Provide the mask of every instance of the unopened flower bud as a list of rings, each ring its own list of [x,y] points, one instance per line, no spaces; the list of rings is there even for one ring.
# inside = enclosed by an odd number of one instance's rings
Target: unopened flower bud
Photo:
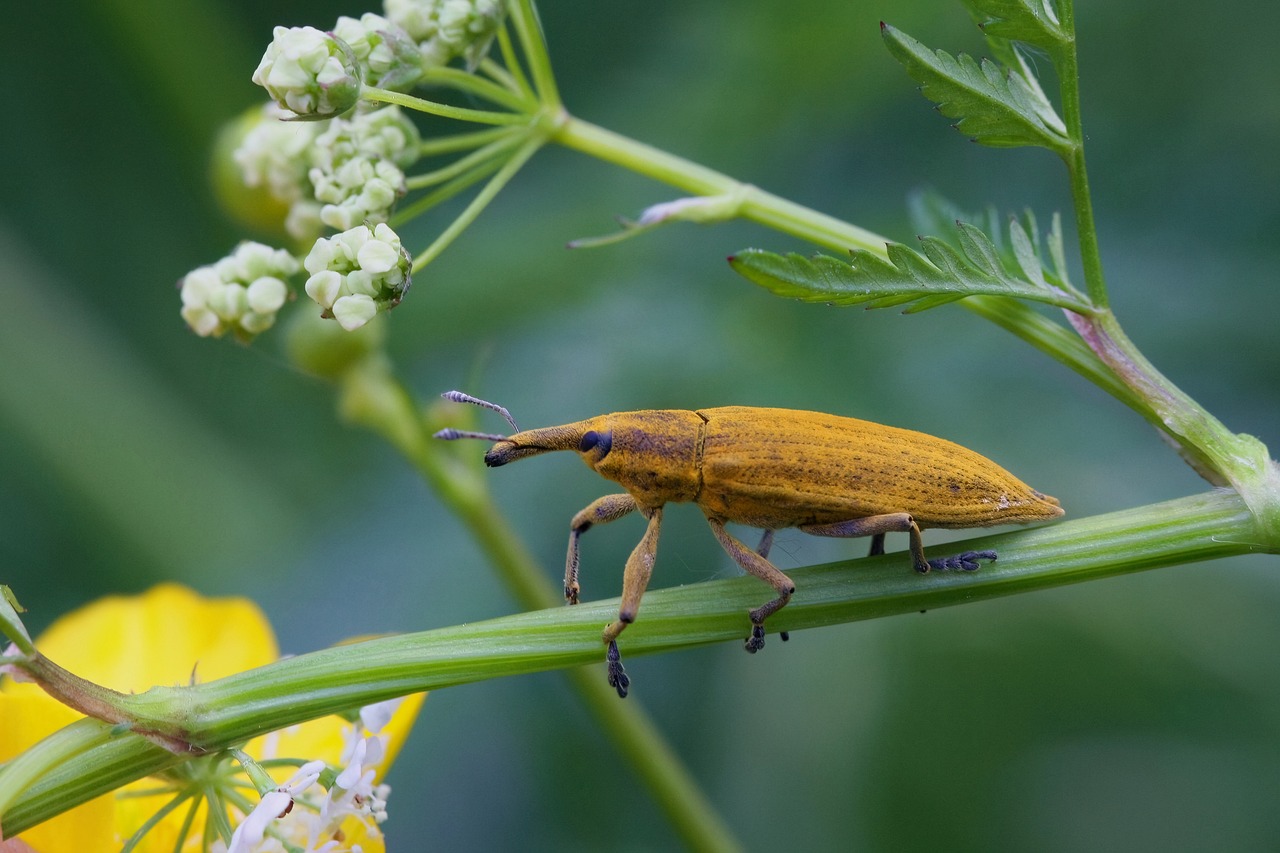
[[[299,271],[298,261],[286,251],[274,249],[259,243],[244,242],[230,255],[211,265],[197,268],[179,282],[182,302],[181,316],[197,335],[218,337],[229,332],[246,341],[272,327],[279,310],[289,298],[290,292],[285,280]]]
[[[273,39],[252,78],[253,82],[263,86],[277,103],[303,118],[318,119],[333,117],[349,110],[359,100],[362,84],[359,67],[351,48],[341,40],[312,27],[275,27]]]
[[[357,60],[363,67],[365,80],[381,88],[404,90],[410,87],[422,74],[421,52],[415,42],[402,27],[384,17],[371,13],[365,13],[358,19],[345,16],[339,17],[331,34],[349,46]]]
[[[417,42],[422,54],[423,67],[444,65],[458,57],[464,57],[469,67],[474,68],[483,58],[502,21],[504,6],[502,0],[384,0],[385,16],[398,24]]]
[[[360,225],[329,238],[318,239],[302,264],[310,275],[305,286],[306,293],[323,309],[322,316],[335,318],[344,329],[351,330],[364,325],[380,310],[390,309],[399,303],[410,284],[410,257],[403,248],[397,234],[383,222],[375,226]]]

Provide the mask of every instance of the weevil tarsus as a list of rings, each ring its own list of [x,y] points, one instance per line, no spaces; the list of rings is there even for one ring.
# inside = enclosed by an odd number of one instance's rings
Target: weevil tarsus
[[[606,657],[609,686],[614,687],[620,698],[626,698],[630,682],[620,661],[620,655],[616,641],[610,641],[607,646]]]
[[[987,549],[975,551],[967,551],[951,557],[937,558],[928,561],[929,566],[934,570],[943,571],[959,570],[969,572],[977,571],[980,567],[980,560],[996,561],[997,555],[994,550]]]

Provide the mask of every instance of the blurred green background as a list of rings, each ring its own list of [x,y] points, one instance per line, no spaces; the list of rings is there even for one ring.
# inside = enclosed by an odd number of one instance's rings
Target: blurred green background
[[[205,170],[218,126],[263,96],[248,80],[275,24],[323,26],[373,8],[297,0],[67,0],[56,4],[10,4],[1,66],[10,104],[0,147],[0,574],[29,608],[33,630],[84,601],[176,578],[208,594],[249,594],[266,609],[291,654],[357,634],[424,629],[502,615],[514,609],[458,525],[387,446],[336,421],[330,388],[290,369],[270,335],[250,348],[195,338],[178,319],[177,278],[227,252],[243,234],[216,209]],[[650,710],[741,839],[752,849],[1060,851],[1266,849],[1280,836],[1280,584],[1273,556],[1165,570],[938,612],[801,633],[753,658],[734,644],[630,661],[634,699]],[[723,257],[743,247],[806,249],[752,225],[676,226],[600,251],[563,250],[674,192],[570,152],[549,149],[537,157],[472,229],[422,275],[389,323],[396,362],[423,399],[460,385],[509,407],[523,426],[550,425],[618,409],[754,404],[830,410],[940,434],[992,456],[1080,517],[1179,496],[1205,488],[1140,419],[1056,364],[955,306],[915,316],[779,302],[730,273]],[[576,114],[890,236],[909,241],[906,193],[932,186],[966,207],[1068,209],[1065,176],[1051,154],[978,148],[948,129],[880,45],[881,17],[937,48],[982,52],[965,12],[950,2],[559,2],[540,8],[567,107]],[[1274,58],[1280,6],[1239,0],[1203,5],[1133,0],[1078,9],[1084,104],[1102,248],[1117,311],[1148,357],[1231,427],[1279,443],[1280,77]],[[647,795],[553,673],[441,691],[428,701],[409,747],[391,774],[392,849],[651,849],[678,844]],[[607,488],[578,462],[555,456],[491,474],[494,491],[556,581],[570,515]],[[668,512],[654,586],[678,585],[734,572],[694,508]],[[628,520],[584,539],[584,594],[617,595],[621,565],[642,527]],[[791,533],[773,551],[783,569],[861,554],[864,547]],[[419,249],[448,221],[445,210],[401,233]]]

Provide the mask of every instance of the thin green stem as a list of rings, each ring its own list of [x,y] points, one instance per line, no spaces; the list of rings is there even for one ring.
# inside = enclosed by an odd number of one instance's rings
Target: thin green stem
[[[411,221],[427,211],[451,198],[495,173],[503,165],[501,160],[487,160],[468,172],[416,199],[410,204],[398,209],[389,221],[393,229]]]
[[[536,93],[525,74],[511,39],[509,30],[505,23],[496,34],[505,69],[514,84],[525,96],[536,100]]]
[[[415,190],[443,183],[466,173],[490,160],[500,159],[505,152],[516,147],[523,141],[524,135],[518,133],[503,136],[439,169],[411,176],[406,179],[406,185],[409,190]]]
[[[1064,155],[1070,179],[1083,272],[1087,291],[1094,306],[1099,309],[1108,309],[1109,299],[1102,267],[1098,237],[1087,173],[1080,96],[1078,56],[1076,46],[1073,0],[1059,0],[1059,10],[1063,31],[1070,39],[1057,55],[1064,123],[1072,146]]]
[[[204,750],[218,750],[282,726],[391,697],[491,678],[596,663],[593,674],[602,681],[600,627],[616,615],[617,599],[518,614],[499,619],[331,648],[278,661],[265,667],[192,687],[157,688],[125,698],[133,717],[154,726],[170,726],[174,706],[186,707],[181,733]],[[789,605],[770,618],[770,630],[789,631],[920,611],[1161,567],[1280,548],[1260,541],[1252,513],[1236,492],[1217,490],[1164,503],[1007,534],[983,536],[948,547],[999,550],[1000,560],[979,572],[919,576],[910,570],[901,553],[792,570],[798,590]],[[767,598],[767,592],[755,578],[743,577],[652,591],[646,596],[641,618],[624,634],[624,655],[634,656],[723,641],[740,642],[749,629],[746,611]],[[112,738],[68,760],[50,777],[23,788],[3,817],[10,835],[123,783],[161,770],[182,759],[131,733]],[[7,766],[0,774],[0,790],[10,783]]]
[[[419,158],[425,158],[478,148],[500,139],[521,135],[526,131],[518,126],[506,126],[477,131],[430,138],[421,141],[418,150]]]
[[[524,114],[534,111],[538,108],[537,102],[523,96],[521,92],[506,87],[492,80],[469,73],[461,69],[446,66],[433,68],[424,73],[423,83],[440,85],[484,99],[498,105],[506,107],[515,113]]]
[[[530,70],[539,101],[547,110],[558,111],[561,107],[561,101],[542,30],[532,0],[515,0],[510,11],[510,18]]]
[[[431,244],[414,258],[412,272],[417,273],[448,247],[478,216],[533,155],[545,142],[545,138],[533,135],[502,166],[469,204]]]
[[[485,57],[478,65],[477,70],[505,90],[510,92],[523,103],[536,103],[537,99],[533,92],[524,85],[522,80],[491,58]],[[499,32],[506,32],[504,28]]]
[[[518,124],[527,122],[528,118],[525,114],[517,112],[498,112],[477,110],[457,107],[426,100],[402,93],[366,85],[362,91],[362,97],[372,101],[395,104],[416,111],[452,119],[482,124],[501,125]]]
[[[554,132],[552,140],[566,146],[697,195],[735,197],[739,198],[738,216],[840,251],[859,248],[884,256],[886,239],[874,233],[794,203],[706,167],[576,118],[565,115]]]

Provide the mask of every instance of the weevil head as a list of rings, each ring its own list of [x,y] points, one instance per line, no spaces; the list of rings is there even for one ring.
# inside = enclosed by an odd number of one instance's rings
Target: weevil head
[[[602,476],[619,484],[645,506],[656,506],[667,502],[692,500],[698,491],[697,455],[703,421],[692,411],[657,410],[608,414],[565,425],[521,432],[496,442],[485,457],[486,464],[492,467],[553,450],[575,450],[590,468]]]
[[[563,450],[577,450],[584,434],[590,430],[589,424],[597,419],[552,427],[521,431],[497,441],[484,457],[485,464],[491,467],[498,467],[517,460],[547,452]]]

